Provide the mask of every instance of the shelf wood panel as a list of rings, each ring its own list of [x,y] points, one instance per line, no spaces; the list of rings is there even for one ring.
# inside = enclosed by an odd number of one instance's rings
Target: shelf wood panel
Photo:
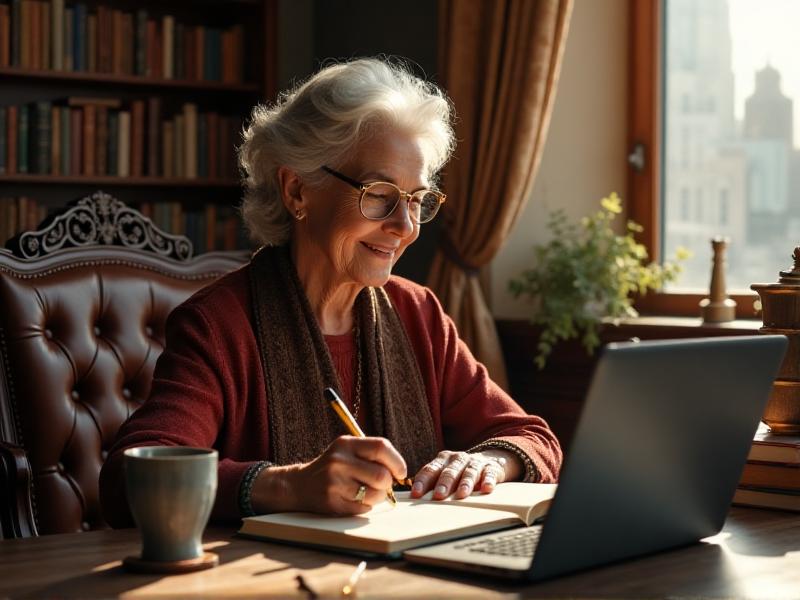
[[[105,73],[85,72],[77,72],[25,69],[14,67],[0,68],[0,77],[15,78],[22,80],[30,80],[91,83],[104,83],[136,87],[171,88],[178,90],[218,91],[255,94],[261,92],[261,86],[255,83],[227,83],[220,81],[179,80],[127,75],[118,75]]]
[[[0,175],[0,183],[58,184],[77,185],[145,186],[156,187],[202,187],[235,188],[240,187],[240,181],[230,179],[186,178],[142,177],[98,176],[66,176],[23,174],[15,174],[13,175]]]

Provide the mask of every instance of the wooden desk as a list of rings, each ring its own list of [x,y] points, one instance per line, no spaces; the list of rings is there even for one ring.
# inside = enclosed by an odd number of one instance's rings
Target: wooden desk
[[[506,597],[683,597],[768,598],[772,600],[800,597],[800,514],[733,508],[722,534],[701,544],[537,584],[517,583],[423,569],[398,561],[371,561],[359,585],[359,598]],[[210,528],[206,533],[206,548],[219,553],[221,566],[208,571],[176,576],[133,575],[121,570],[120,559],[139,550],[136,530],[101,531],[49,536],[0,542],[0,597],[115,597],[199,597],[244,596],[309,598],[308,594],[297,589],[296,577],[300,572],[311,587],[322,596],[336,598],[358,560],[342,555],[234,538],[230,529]]]

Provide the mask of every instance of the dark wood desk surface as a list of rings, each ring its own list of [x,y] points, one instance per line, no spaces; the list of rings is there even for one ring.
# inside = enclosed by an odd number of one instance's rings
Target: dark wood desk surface
[[[733,508],[722,534],[693,546],[536,584],[517,583],[423,569],[398,561],[370,561],[358,587],[358,598],[413,597],[419,598],[556,597],[649,597],[800,598],[800,514],[752,509]],[[306,598],[310,595],[298,589],[296,578],[299,573],[321,597],[340,597],[341,588],[359,560],[343,555],[235,538],[231,529],[209,528],[205,534],[206,548],[220,554],[220,566],[212,570],[176,576],[134,575],[121,570],[120,559],[138,552],[138,536],[136,530],[98,531],[0,542],[0,597],[154,597],[246,596]]]

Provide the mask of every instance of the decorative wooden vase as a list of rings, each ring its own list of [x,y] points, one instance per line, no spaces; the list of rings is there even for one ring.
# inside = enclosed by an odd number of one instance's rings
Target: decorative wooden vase
[[[762,307],[763,325],[760,331],[766,334],[782,334],[787,336],[789,342],[787,351],[775,382],[762,419],[775,434],[800,434],[800,247],[796,247],[793,254],[794,262],[793,270],[781,271],[778,283],[768,284],[754,284],[750,287],[760,295]]]

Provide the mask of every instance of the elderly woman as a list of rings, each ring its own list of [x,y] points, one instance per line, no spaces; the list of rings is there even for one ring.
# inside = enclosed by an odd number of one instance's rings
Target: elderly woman
[[[126,447],[161,444],[215,447],[220,453],[218,494],[212,516],[219,519],[286,510],[302,510],[336,514],[359,514],[384,499],[393,480],[413,476],[412,496],[434,490],[434,498],[464,497],[476,489],[491,493],[496,483],[511,480],[553,482],[562,460],[558,442],[542,418],[528,415],[487,376],[429,289],[390,274],[395,263],[419,234],[420,227],[434,218],[446,197],[435,188],[435,176],[449,157],[453,144],[449,103],[440,90],[396,65],[364,58],[324,69],[270,107],[256,107],[240,148],[240,162],[247,174],[243,216],[253,238],[263,246],[246,266],[218,280],[175,309],[168,319],[166,348],[157,363],[150,399],[123,425],[101,475],[101,495],[105,517],[115,527],[131,523],[124,495],[121,456]],[[337,389],[368,437],[351,437],[322,397],[325,387]]]

